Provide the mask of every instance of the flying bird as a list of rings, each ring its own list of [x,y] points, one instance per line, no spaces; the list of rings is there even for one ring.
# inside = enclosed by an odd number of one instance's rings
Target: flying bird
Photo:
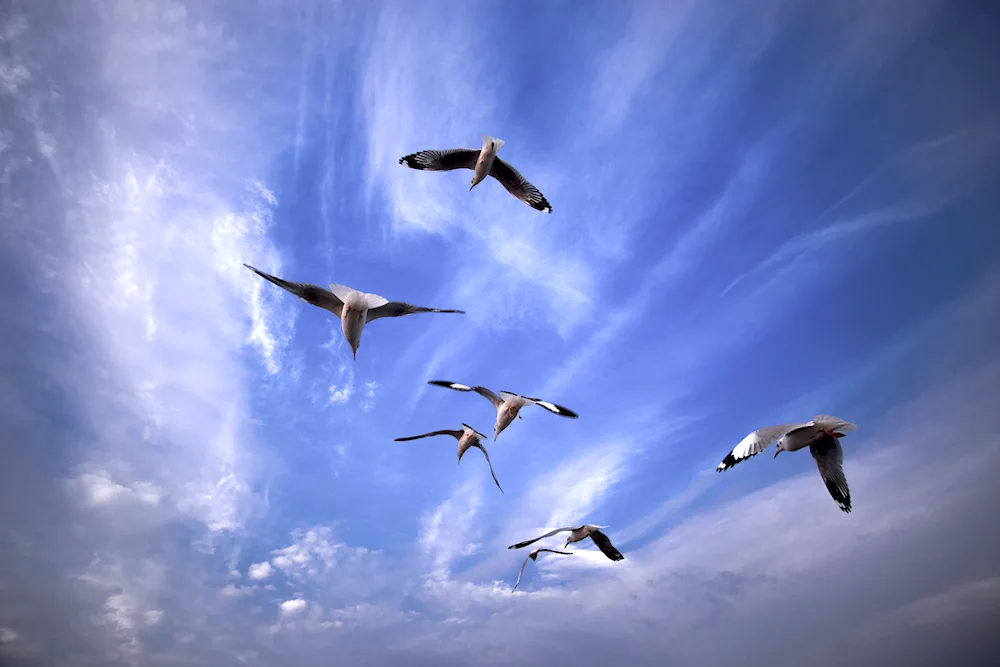
[[[503,492],[492,467],[488,452],[481,442],[486,436],[477,432],[471,427],[463,423],[461,430],[439,430],[419,435],[397,438],[394,440],[398,442],[414,440],[439,435],[449,435],[458,439],[458,461],[460,462],[465,452],[470,448],[475,447],[482,451],[487,462],[494,480],[499,489]]]
[[[399,159],[399,163],[418,170],[445,171],[462,168],[474,170],[470,190],[491,175],[502,184],[510,194],[537,210],[552,213],[552,207],[539,190],[522,176],[514,167],[497,157],[497,152],[506,143],[501,139],[484,134],[482,149],[469,149],[425,150],[407,155]]]
[[[496,410],[497,414],[494,430],[495,430],[494,442],[500,433],[512,423],[515,418],[521,417],[520,410],[524,407],[530,405],[538,405],[555,414],[574,419],[578,418],[578,414],[571,410],[562,406],[536,398],[531,398],[505,391],[501,391],[499,396],[487,388],[480,386],[469,386],[447,381],[436,380],[428,382],[429,384],[464,392],[475,392],[489,400]]]
[[[524,547],[537,541],[561,532],[570,531],[564,548],[570,544],[590,537],[593,541],[608,558],[613,561],[623,560],[624,556],[613,545],[608,537],[599,529],[608,527],[585,524],[577,527],[567,527],[555,529],[543,535],[530,540],[509,546],[508,549],[515,549]]]
[[[340,284],[329,284],[330,291],[315,285],[284,280],[263,272],[248,264],[244,266],[270,282],[290,292],[306,302],[329,311],[336,315],[341,321],[343,334],[350,346],[355,359],[362,332],[366,324],[383,317],[398,317],[418,313],[452,313],[465,314],[464,310],[449,310],[429,308],[398,301],[390,301],[379,295],[362,292]]]
[[[556,550],[545,548],[539,548],[532,551],[525,557],[516,582],[511,592],[513,593],[518,586],[523,574],[526,565],[529,559],[536,560],[539,553],[542,552],[547,552],[565,555],[572,555],[573,552],[558,551]]]
[[[726,470],[746,459],[761,453],[774,441],[778,440],[774,459],[782,451],[796,451],[808,446],[829,493],[844,512],[851,512],[850,492],[843,470],[843,453],[839,439],[845,437],[845,433],[857,431],[857,425],[830,415],[817,415],[809,422],[776,425],[759,429],[746,436],[722,461],[717,468],[718,472]]]

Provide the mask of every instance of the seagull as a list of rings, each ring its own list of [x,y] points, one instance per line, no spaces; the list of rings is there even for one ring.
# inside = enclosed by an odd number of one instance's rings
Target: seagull
[[[828,415],[817,415],[809,422],[776,425],[759,429],[746,436],[723,460],[717,467],[718,472],[726,470],[740,462],[764,451],[773,441],[778,440],[774,459],[782,451],[796,451],[808,446],[826,486],[830,494],[844,512],[851,512],[851,501],[849,489],[843,470],[843,453],[839,439],[845,437],[845,433],[857,431],[856,424]]]
[[[490,461],[489,454],[481,442],[486,436],[476,431],[471,427],[463,423],[461,430],[440,430],[414,436],[403,437],[394,439],[398,442],[414,440],[439,435],[449,435],[458,439],[458,461],[460,462],[465,452],[470,448],[474,447],[480,449],[483,453],[490,468],[491,474],[498,488],[503,492],[494,472]]]
[[[516,582],[511,592],[513,593],[518,586],[524,571],[526,565],[529,559],[536,560],[539,553],[542,552],[547,552],[565,555],[572,555],[573,552],[558,551],[556,550],[545,548],[539,548],[532,551],[526,556],[524,560]]]
[[[496,156],[499,149],[505,144],[504,140],[483,134],[483,144],[481,150],[469,149],[425,150],[407,155],[399,159],[399,163],[418,170],[444,171],[462,168],[474,170],[470,190],[491,175],[502,184],[513,196],[539,211],[551,213],[553,208],[539,190],[527,180],[512,166]]]
[[[435,380],[429,382],[429,384],[464,392],[473,391],[489,400],[497,412],[494,440],[495,441],[500,433],[511,424],[516,417],[521,418],[520,409],[528,405],[538,405],[555,414],[574,419],[578,418],[578,414],[562,406],[536,398],[530,398],[509,392],[501,391],[499,396],[487,388],[480,386],[469,386],[447,381]]]
[[[391,302],[379,295],[362,292],[340,284],[329,284],[330,291],[315,285],[284,280],[266,273],[248,264],[244,266],[270,282],[294,294],[304,301],[334,313],[341,320],[343,335],[350,345],[355,359],[362,332],[366,324],[383,317],[398,317],[418,313],[452,313],[465,314],[464,310],[447,310],[415,306],[408,303],[397,301]]]
[[[577,527],[567,527],[555,529],[541,536],[507,547],[513,549],[521,548],[537,541],[561,532],[571,531],[564,548],[570,544],[590,537],[605,555],[613,561],[623,560],[624,556],[615,548],[608,537],[599,529],[608,527],[585,524]]]

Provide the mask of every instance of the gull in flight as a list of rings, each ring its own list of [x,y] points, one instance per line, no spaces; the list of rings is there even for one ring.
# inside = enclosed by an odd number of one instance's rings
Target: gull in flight
[[[399,163],[417,170],[445,171],[463,168],[474,170],[470,190],[491,175],[502,184],[513,196],[539,211],[551,213],[553,208],[539,190],[522,176],[515,168],[495,155],[505,142],[501,139],[484,134],[482,149],[423,150],[400,158]]]
[[[490,461],[489,454],[481,442],[486,436],[477,432],[471,427],[463,423],[461,430],[440,430],[414,436],[395,438],[397,442],[414,440],[439,435],[450,435],[458,440],[458,461],[460,462],[465,452],[470,448],[474,447],[481,450],[488,464],[494,480],[499,489],[503,492],[494,472]]]
[[[613,545],[608,537],[599,529],[608,527],[586,524],[575,527],[557,528],[543,535],[530,540],[509,546],[508,549],[515,549],[524,547],[537,541],[561,532],[571,531],[563,548],[570,544],[590,537],[593,541],[608,558],[613,561],[623,560],[624,556]]]
[[[379,295],[362,292],[340,284],[329,284],[330,291],[315,285],[284,280],[263,272],[248,264],[244,266],[270,282],[290,292],[306,302],[332,312],[340,319],[344,336],[351,347],[355,359],[362,332],[366,324],[383,317],[398,317],[418,313],[454,313],[465,314],[464,310],[446,310],[416,306],[400,301],[390,301]]]
[[[497,414],[494,430],[495,430],[494,442],[500,433],[512,423],[515,418],[522,418],[519,411],[524,407],[530,405],[538,405],[555,414],[573,419],[578,418],[578,414],[562,406],[535,398],[530,398],[509,392],[501,391],[499,396],[485,387],[477,386],[472,387],[457,383],[447,381],[433,380],[429,384],[464,392],[474,391],[489,400],[496,410]]]
[[[547,552],[565,555],[572,555],[573,552],[560,551],[546,548],[539,548],[532,551],[525,557],[516,582],[511,592],[513,593],[518,586],[523,574],[526,565],[529,559],[536,560],[539,553],[542,552]]]
[[[839,439],[845,437],[845,433],[857,431],[856,424],[828,415],[817,415],[809,422],[776,425],[759,429],[746,436],[723,460],[717,467],[718,472],[726,470],[746,459],[761,453],[774,441],[778,440],[775,458],[782,451],[796,451],[808,446],[829,493],[844,512],[851,512],[851,498],[846,478],[843,471],[843,453]]]

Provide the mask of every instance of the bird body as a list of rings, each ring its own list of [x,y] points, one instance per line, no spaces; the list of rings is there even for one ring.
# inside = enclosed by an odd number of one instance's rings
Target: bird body
[[[340,284],[330,284],[328,290],[316,285],[285,280],[266,273],[248,264],[243,265],[261,277],[295,295],[310,304],[330,311],[340,319],[342,332],[350,347],[355,358],[360,342],[361,335],[367,323],[383,317],[398,317],[416,313],[451,313],[464,314],[464,310],[428,308],[398,301],[392,302],[377,294],[365,293]]]
[[[717,471],[722,472],[742,461],[761,453],[777,439],[775,458],[783,451],[796,451],[808,447],[830,494],[844,512],[851,512],[850,491],[842,468],[843,452],[839,441],[846,433],[856,431],[858,426],[850,422],[828,415],[816,415],[811,421],[807,422],[776,425],[759,429],[747,435],[722,461],[717,467]]]
[[[472,181],[470,186],[470,190],[489,176],[497,153],[500,148],[505,142],[501,139],[492,137],[488,135],[483,135],[483,145],[475,165]]]
[[[514,419],[520,417],[520,410],[527,405],[538,405],[555,414],[570,418],[578,418],[578,414],[568,408],[540,399],[527,397],[510,392],[502,391],[498,395],[491,390],[482,386],[470,386],[448,381],[434,380],[428,382],[429,384],[464,392],[475,392],[487,399],[494,407],[497,414],[494,429],[494,442],[498,435],[512,423]]]
[[[579,526],[558,528],[536,538],[509,546],[508,549],[522,548],[537,541],[562,532],[569,532],[564,548],[570,544],[590,537],[605,555],[611,560],[616,561],[623,560],[624,556],[620,552],[600,529],[608,527],[586,524]]]

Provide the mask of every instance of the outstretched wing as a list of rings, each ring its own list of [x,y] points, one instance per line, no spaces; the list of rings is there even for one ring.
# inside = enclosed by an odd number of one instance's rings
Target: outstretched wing
[[[440,435],[450,435],[458,440],[463,434],[462,430],[446,430],[439,430],[419,435],[397,438],[393,441],[407,441]]]
[[[310,304],[327,310],[341,318],[343,301],[333,293],[321,287],[316,285],[285,280],[266,273],[244,262],[244,266],[266,280],[290,292]]]
[[[385,317],[397,317],[419,313],[453,313],[464,314],[466,311],[451,309],[440,309],[417,306],[403,302],[396,301],[394,302],[387,302],[375,308],[369,308],[366,320],[368,322]]]
[[[436,381],[429,381],[428,384],[451,389],[458,391],[467,392],[472,391],[486,398],[490,401],[494,408],[498,408],[503,402],[496,394],[487,388],[480,386],[468,386],[463,384],[446,381]]]
[[[508,547],[508,549],[513,549],[522,548],[537,541],[556,534],[562,532],[575,530],[581,526],[575,526],[573,527],[566,527],[555,529],[545,534],[530,540],[515,544]]]
[[[590,536],[594,542],[607,557],[613,561],[619,561],[625,558],[611,542],[609,538],[599,530],[594,530]]]
[[[567,552],[544,548],[540,548],[533,551],[526,556],[522,564],[516,583],[512,589],[512,593],[516,590],[523,575],[528,560],[535,556],[537,559],[537,554],[541,552],[547,552],[564,555],[572,555],[573,552]]]
[[[552,209],[551,205],[538,189],[526,179],[512,166],[499,157],[495,157],[491,168],[490,175],[497,179],[513,196],[539,211],[551,213]]]
[[[536,398],[526,398],[527,400],[555,414],[566,417],[576,419],[579,415],[566,407]]]
[[[472,149],[449,149],[447,150],[426,150],[407,155],[399,159],[399,163],[418,170],[446,171],[461,168],[474,169],[481,151]]]
[[[807,425],[808,422],[802,423],[782,424],[759,429],[746,436],[722,461],[717,467],[718,472],[726,470],[746,459],[761,453],[771,444],[793,429]]]
[[[471,445],[479,449],[483,453],[486,460],[489,466],[491,474],[496,484],[501,491],[501,493],[504,493],[498,481],[492,466],[489,455],[485,447],[481,444],[477,444]]]
[[[810,451],[816,463],[822,478],[830,494],[844,512],[850,513],[851,509],[851,499],[846,477],[843,471],[843,452],[839,439],[833,436],[828,435],[810,445]]]

